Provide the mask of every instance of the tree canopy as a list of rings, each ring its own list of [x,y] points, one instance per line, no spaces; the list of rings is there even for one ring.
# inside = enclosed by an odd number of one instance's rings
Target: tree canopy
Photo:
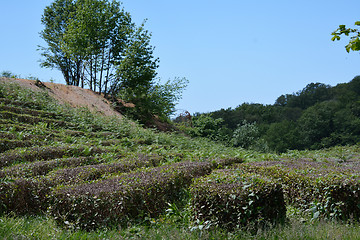
[[[281,95],[273,105],[266,105],[254,103],[244,103],[233,109],[229,108],[207,113],[199,114],[193,117],[194,128],[187,132],[191,135],[195,135],[192,133],[204,133],[211,132],[211,134],[195,134],[226,143],[233,146],[238,146],[260,150],[271,150],[279,152],[284,152],[291,149],[316,149],[338,145],[355,144],[360,141],[360,76],[357,76],[349,82],[340,84],[334,87],[321,83],[311,83],[296,93]],[[218,123],[214,129],[214,122]]]
[[[174,104],[181,97],[181,93],[187,84],[187,80],[168,82],[162,87],[156,80],[159,59],[153,56],[154,47],[150,45],[151,35],[145,28],[145,22],[138,27],[133,22],[130,14],[121,7],[121,3],[115,0],[55,0],[50,6],[46,7],[41,21],[45,28],[39,33],[46,43],[48,47],[40,47],[42,57],[41,66],[61,70],[66,84],[84,87],[86,86],[95,91],[116,97],[121,96],[123,100],[134,103],[138,112],[142,114],[154,114],[168,116],[174,111]]]

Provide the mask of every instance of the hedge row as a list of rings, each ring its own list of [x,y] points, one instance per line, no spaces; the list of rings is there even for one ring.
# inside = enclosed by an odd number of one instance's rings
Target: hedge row
[[[143,157],[128,159],[120,159],[116,162],[90,165],[59,169],[50,173],[46,178],[54,185],[61,185],[59,184],[68,185],[74,185],[88,181],[96,180],[102,177],[104,174],[109,175],[129,172],[135,169],[143,167],[156,167],[161,163],[160,158],[155,157],[151,156],[150,157],[142,156]]]
[[[0,139],[0,153],[13,149],[18,148],[26,147],[30,147],[36,145],[41,145],[41,143],[40,142],[36,142],[28,140],[14,140],[4,139]]]
[[[10,179],[2,178],[0,181],[0,214],[9,213],[11,212],[22,215],[29,214],[38,214],[45,211],[48,206],[48,197],[51,191],[51,189],[47,182],[40,178],[36,179],[26,179],[22,178],[18,179]]]
[[[6,119],[10,119],[14,121],[30,124],[36,124],[40,122],[43,122],[54,125],[54,126],[63,127],[73,127],[73,125],[64,121],[58,120],[53,120],[53,119],[37,117],[29,115],[23,114],[19,114],[11,112],[5,111],[0,111],[0,117]]]
[[[263,175],[273,179],[282,184],[284,190],[285,198],[287,203],[306,210],[311,210],[315,217],[333,218],[340,219],[347,219],[351,218],[360,219],[360,179],[359,175],[360,166],[357,164],[351,166],[332,163],[326,163],[314,162],[303,160],[299,160],[295,162],[291,161],[265,162],[249,163],[237,166],[245,171]]]
[[[28,140],[37,141],[46,140],[44,139],[49,137],[48,136],[38,135],[30,134],[26,133],[19,135],[21,134],[16,134],[5,132],[0,132],[0,139],[13,140]]]
[[[23,149],[17,149],[8,151],[0,155],[0,168],[11,165],[15,163],[26,162],[33,162],[39,160],[46,160],[58,158],[62,158],[64,156],[88,156],[97,153],[102,153],[107,151],[100,148],[95,147],[73,146],[69,146],[51,146],[35,147]]]
[[[177,201],[181,196],[182,190],[190,185],[193,179],[210,173],[213,164],[206,162],[183,162],[165,166],[163,166],[125,174],[120,176],[95,182],[59,189],[53,193],[50,206],[49,211],[59,222],[72,224],[85,229],[91,229],[102,226],[126,223],[128,220],[142,218],[147,216],[154,217],[163,212],[167,206],[167,203]]]
[[[33,102],[29,102],[14,100],[6,98],[0,98],[0,103],[3,103],[7,105],[11,105],[23,107],[34,109],[41,109],[41,107],[40,105]]]
[[[139,155],[138,159],[131,162],[128,160],[121,163],[105,164],[71,168],[58,170],[46,176],[52,169],[64,166],[77,166],[94,163],[99,160],[92,157],[71,158],[63,159],[58,159],[50,161],[41,161],[30,163],[17,165],[0,171],[0,214],[12,212],[19,214],[37,214],[46,210],[49,204],[49,197],[53,188],[63,184],[72,184],[74,185],[99,178],[104,173],[112,173],[122,171],[127,172],[138,167],[142,167],[148,165],[159,164],[155,156],[147,156]],[[35,176],[38,178],[26,178]],[[8,178],[12,177],[16,179]]]
[[[256,174],[250,174],[240,170],[228,169],[215,171],[208,176],[197,179],[191,186],[191,206],[195,219],[201,222],[205,222],[231,230],[235,228],[248,226],[251,224],[255,225],[284,220],[286,215],[286,209],[281,185],[269,179]]]
[[[63,117],[51,112],[48,112],[39,110],[35,110],[26,108],[22,108],[18,107],[8,106],[0,105],[0,111],[9,112],[20,114],[25,114],[37,117],[55,119],[59,119],[63,118]]]
[[[0,170],[0,178],[11,177],[23,177],[27,178],[32,177],[44,175],[48,174],[51,171],[58,168],[67,167],[76,167],[91,164],[97,163],[99,161],[93,157],[78,157],[76,158],[62,158],[53,160],[45,161],[38,161],[18,164],[4,169]]]
[[[101,226],[102,224],[109,225],[116,222],[120,223],[130,219],[142,217],[146,215],[155,216],[162,212],[169,202],[178,200],[181,196],[183,189],[188,187],[194,178],[208,174],[214,168],[241,161],[237,159],[223,159],[205,162],[183,162],[165,166],[140,170],[130,173],[124,173],[119,176],[111,176],[111,173],[128,172],[132,169],[161,164],[161,157],[153,155],[148,156],[139,155],[138,159],[132,161],[128,159],[117,163],[95,165],[57,170],[45,176],[52,169],[64,166],[75,166],[97,161],[93,158],[78,158],[58,159],[50,161],[43,161],[21,164],[4,169],[0,173],[0,214],[12,212],[19,214],[37,214],[45,211],[51,205],[50,212],[59,219],[64,219],[84,228],[93,228]],[[110,175],[105,179],[85,183],[85,181],[99,178],[104,172]],[[51,191],[64,184],[72,184],[55,190],[55,194]],[[7,177],[21,177],[16,179],[11,179]],[[99,209],[99,200],[103,206]],[[107,208],[104,213],[102,207]],[[37,176],[34,178],[25,178]]]

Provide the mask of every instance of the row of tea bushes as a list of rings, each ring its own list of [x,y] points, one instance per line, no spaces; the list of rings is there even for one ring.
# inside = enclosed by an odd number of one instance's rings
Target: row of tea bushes
[[[152,168],[162,163],[162,157],[154,155],[139,155],[135,158],[120,157],[117,161],[110,157],[112,162],[104,163],[98,162],[107,159],[102,157],[79,157],[22,163],[5,168],[0,171],[0,214],[12,212],[19,214],[38,214],[45,211],[50,206],[58,210],[63,208],[63,202],[73,199],[81,199],[94,191],[92,196],[105,195],[105,204],[109,204],[107,197],[112,196],[124,188],[128,189],[133,196],[137,196],[139,188],[143,188],[141,198],[149,202],[145,207],[153,206],[148,209],[143,206],[139,211],[144,214],[157,214],[163,210],[167,202],[178,199],[182,189],[188,187],[193,178],[207,174],[213,169],[229,164],[242,162],[240,159],[221,159],[204,162],[183,162]],[[87,228],[85,217],[77,225]],[[124,215],[125,218],[135,218],[142,214],[138,213],[134,215]],[[91,212],[98,210],[95,203],[88,208],[96,207]],[[66,207],[69,207],[80,206],[75,203]],[[77,215],[81,209],[73,209]],[[66,213],[69,209],[65,208],[61,215]],[[154,197],[151,203],[147,197]],[[83,189],[90,189],[89,192]]]
[[[29,214],[38,214],[45,211],[49,205],[49,198],[52,194],[52,190],[60,185],[70,184],[75,186],[80,184],[84,184],[89,181],[101,178],[103,174],[107,174],[123,172],[128,172],[134,169],[142,167],[150,166],[154,164],[153,157],[146,157],[142,156],[137,159],[128,159],[114,163],[93,165],[86,165],[93,162],[99,161],[93,157],[86,157],[59,159],[48,161],[41,161],[25,164],[20,164],[1,170],[0,175],[0,214],[13,212],[20,215]],[[67,166],[70,168],[62,168],[49,172],[54,168]],[[82,164],[86,166],[81,167]]]
[[[37,117],[49,119],[62,119],[63,117],[64,116],[60,115],[50,112],[40,110],[36,110],[27,108],[17,107],[5,105],[0,105],[0,111],[6,112],[10,112],[18,114],[25,114]]]
[[[188,187],[194,178],[209,174],[214,167],[213,163],[207,162],[181,162],[176,164],[162,166],[129,173],[107,179],[79,185],[61,188],[54,192],[49,211],[57,220],[63,223],[65,222],[86,229],[91,229],[103,226],[110,226],[114,224],[123,224],[130,220],[147,217],[156,217],[166,209],[167,203],[176,201],[180,199],[184,189]]]
[[[252,223],[256,225],[270,222],[274,222],[284,220],[286,215],[286,209],[281,185],[270,179],[259,175],[245,172],[240,170],[232,169],[216,170],[208,176],[195,180],[191,187],[191,207],[196,221],[210,223],[213,225],[224,227],[231,230],[232,229],[247,226]]]
[[[16,106],[24,108],[35,109],[40,110],[41,108],[41,106],[40,105],[33,102],[22,101],[9,99],[7,98],[0,98],[0,104],[4,104],[8,106],[9,105]]]
[[[29,140],[16,140],[4,139],[0,139],[0,153],[13,149],[17,148],[30,147],[36,145],[40,145],[43,143],[37,142],[36,142]]]
[[[7,177],[14,178],[21,178],[19,177],[28,178],[38,176],[46,175],[47,174],[54,169],[67,167],[69,168],[73,167],[77,167],[85,165],[94,164],[99,162],[99,160],[93,157],[73,157],[69,158],[60,158],[52,160],[44,161],[39,161],[23,163],[17,164],[10,167],[4,168],[0,171],[0,177],[3,178]]]
[[[139,156],[138,158],[130,159],[124,159],[114,163],[105,164],[89,165],[88,164],[104,161],[102,158],[98,159],[94,157],[84,157],[57,159],[46,161],[40,161],[18,164],[7,168],[3,168],[0,172],[0,214],[13,212],[19,214],[37,214],[46,210],[51,195],[52,189],[60,185],[69,184],[76,185],[100,178],[105,174],[124,172],[128,172],[134,169],[161,163],[153,156]]]
[[[335,219],[359,219],[360,215],[360,178],[359,176],[360,164],[343,164],[320,162],[315,162],[302,160],[296,161],[257,162],[237,165],[238,168],[253,174],[259,174],[275,180],[283,186],[286,203],[308,211],[311,210],[315,218],[319,217]]]
[[[12,150],[5,152],[0,155],[0,167],[2,168],[16,163],[31,162],[42,160],[46,160],[58,158],[62,158],[64,156],[89,156],[94,154],[99,153],[107,152],[107,150],[102,148],[94,147],[89,147],[80,145],[62,145],[58,146],[47,146],[26,148],[22,149],[20,148]]]
[[[62,127],[66,127],[73,128],[74,126],[73,124],[60,120],[56,120],[48,118],[38,117],[30,115],[24,114],[20,114],[12,112],[6,111],[0,111],[0,117],[3,119],[10,119],[17,122],[31,124],[36,124],[40,122],[44,122],[45,123],[53,125],[51,126]]]
[[[161,161],[160,158],[140,156],[135,158],[126,158],[118,159],[110,163],[97,164],[67,168],[58,169],[49,173],[47,176],[48,181],[52,182],[52,185],[76,185],[81,183],[96,180],[108,176],[110,176],[128,172],[139,168],[150,167],[155,167],[159,165]]]

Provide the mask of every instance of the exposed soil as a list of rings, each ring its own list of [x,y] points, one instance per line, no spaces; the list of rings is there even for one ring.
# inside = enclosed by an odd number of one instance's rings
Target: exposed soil
[[[59,103],[64,104],[66,103],[73,107],[86,107],[90,109],[90,111],[99,112],[107,116],[117,116],[122,117],[122,115],[111,107],[111,103],[102,96],[88,89],[84,89],[79,87],[47,82],[38,82],[34,80],[21,79],[5,78],[0,78],[0,81],[7,82],[14,82],[20,85],[30,89],[34,91],[41,91],[43,90],[48,91],[49,95],[53,97],[59,101]]]

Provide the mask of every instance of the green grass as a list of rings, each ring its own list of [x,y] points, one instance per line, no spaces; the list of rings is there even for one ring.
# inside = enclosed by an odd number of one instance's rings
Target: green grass
[[[96,231],[85,231],[60,227],[56,223],[53,219],[44,217],[14,217],[4,216],[0,218],[0,238],[5,239],[93,239],[175,239],[181,240],[185,239],[251,239],[263,240],[290,239],[288,240],[309,239],[330,240],[347,239],[351,240],[360,239],[360,229],[357,223],[349,224],[334,222],[325,222],[321,221],[309,222],[302,222],[296,219],[292,219],[289,223],[282,225],[271,226],[264,229],[260,229],[256,231],[246,230],[240,230],[233,232],[229,232],[218,229],[202,229],[198,227],[191,230],[191,226],[186,226],[174,222],[172,218],[159,219],[151,222],[151,220],[146,224],[133,224],[124,229],[114,227],[113,229],[100,229]]]

